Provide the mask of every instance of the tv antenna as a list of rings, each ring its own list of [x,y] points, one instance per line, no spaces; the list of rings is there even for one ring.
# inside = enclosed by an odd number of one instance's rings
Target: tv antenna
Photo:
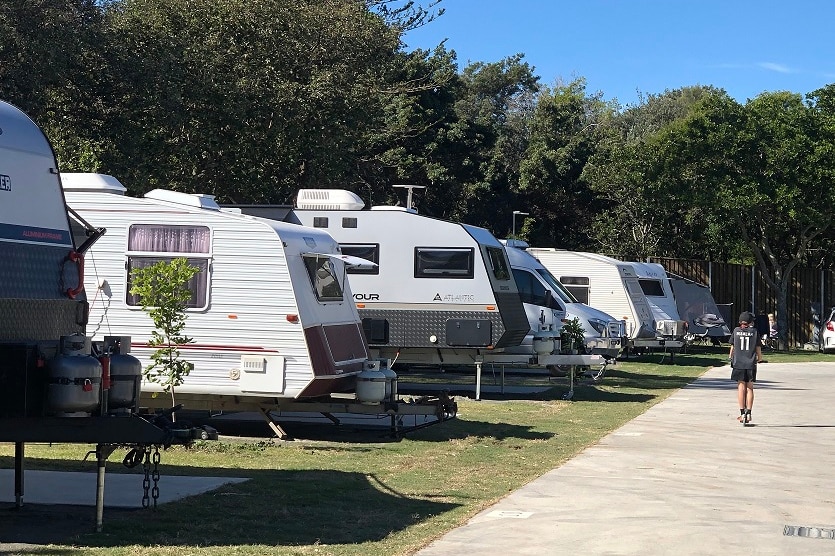
[[[413,196],[413,189],[417,188],[422,189],[426,187],[421,185],[412,185],[396,184],[391,187],[402,188],[407,189],[407,195],[406,210],[413,210],[412,202]]]

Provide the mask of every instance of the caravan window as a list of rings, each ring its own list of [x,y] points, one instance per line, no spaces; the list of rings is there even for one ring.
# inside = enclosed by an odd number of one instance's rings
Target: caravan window
[[[340,249],[343,254],[357,257],[371,261],[378,265],[376,267],[367,269],[353,268],[348,268],[347,272],[353,274],[368,274],[377,275],[379,274],[379,244],[340,244]]]
[[[562,276],[558,279],[565,287],[577,300],[577,301],[585,304],[589,304],[590,282],[588,277]]]
[[[643,291],[646,296],[663,297],[665,296],[662,285],[660,280],[648,279],[639,279],[639,282]]]
[[[343,292],[336,275],[334,264],[329,256],[317,254],[303,254],[302,257],[313,288],[319,301],[343,301]]]
[[[188,282],[188,288],[193,294],[186,307],[197,309],[205,309],[208,305],[209,267],[211,240],[209,228],[204,226],[187,226],[144,224],[130,225],[128,232],[127,263],[128,278],[127,282],[126,303],[130,306],[141,306],[138,296],[129,294],[131,269],[147,267],[161,261],[170,261],[176,258],[186,258],[189,264],[197,267],[200,271]]]
[[[474,248],[443,248],[415,247],[415,256],[414,277],[419,278],[453,278],[472,279],[474,275]]]
[[[487,247],[486,249],[491,268],[496,279],[502,281],[506,281],[510,279],[510,273],[508,270],[508,263],[503,250],[496,247]]]
[[[518,288],[519,294],[522,302],[540,306],[545,306],[548,291],[539,279],[532,273],[526,270],[518,269],[513,269],[513,276]],[[563,310],[552,294],[548,307],[552,309]]]
[[[564,285],[557,280],[546,268],[539,268],[535,270],[539,275],[550,288],[555,295],[555,297],[559,297],[564,303],[578,303],[579,301],[566,289]]]

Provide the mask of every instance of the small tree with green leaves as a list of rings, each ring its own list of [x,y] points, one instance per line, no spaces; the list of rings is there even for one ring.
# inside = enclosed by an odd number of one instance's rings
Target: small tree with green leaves
[[[561,343],[564,350],[576,351],[581,354],[585,353],[585,330],[580,323],[579,319],[576,317],[564,323],[561,329]]]
[[[193,339],[183,334],[187,316],[185,310],[192,295],[187,285],[190,279],[200,270],[196,267],[189,265],[187,259],[180,258],[169,261],[161,261],[145,267],[132,269],[130,276],[131,282],[130,293],[139,296],[139,301],[154,323],[155,328],[148,345],[159,348],[151,355],[152,363],[143,369],[143,375],[146,380],[160,384],[166,392],[170,392],[173,406],[175,404],[174,393],[175,387],[181,385],[194,366],[190,362],[180,359],[179,346],[193,342]]]

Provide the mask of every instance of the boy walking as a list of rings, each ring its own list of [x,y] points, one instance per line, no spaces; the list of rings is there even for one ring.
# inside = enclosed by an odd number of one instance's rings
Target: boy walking
[[[751,414],[754,398],[754,382],[756,381],[757,363],[762,362],[762,345],[761,336],[753,325],[754,315],[747,311],[740,314],[739,319],[739,326],[732,332],[729,358],[732,366],[731,379],[738,382],[738,399],[740,410],[738,421],[744,425],[748,425],[751,421]]]

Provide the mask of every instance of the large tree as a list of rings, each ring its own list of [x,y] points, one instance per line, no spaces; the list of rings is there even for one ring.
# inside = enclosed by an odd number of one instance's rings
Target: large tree
[[[101,101],[102,85],[107,75],[107,67],[102,56],[104,37],[100,2],[93,0],[21,0],[0,3],[0,98],[18,106],[42,127],[53,144],[62,167],[73,166],[81,159],[91,169],[98,168],[98,153],[102,148],[90,139],[88,131],[100,127],[107,105]]]
[[[727,98],[726,93],[710,87],[687,87],[642,97],[641,102],[616,115],[585,169],[583,176],[589,183],[598,200],[591,232],[597,250],[631,260],[640,260],[651,256],[702,257],[723,260],[733,245],[726,234],[725,221],[716,217],[715,211],[704,211],[699,204],[690,203],[680,191],[667,187],[659,141],[663,131],[688,117],[698,102],[711,95]]]
[[[526,228],[524,235],[533,245],[583,250],[590,246],[590,234],[595,212],[601,209],[596,196],[583,176],[583,170],[607,133],[614,107],[603,101],[599,94],[586,95],[584,79],[578,79],[569,83],[555,86],[540,93],[530,121],[530,141],[520,165],[518,186],[519,204],[527,207],[535,224]]]
[[[379,125],[381,92],[388,86],[384,78],[400,46],[398,30],[388,26],[361,1],[325,0],[313,3],[299,0],[117,0],[106,5],[106,30],[109,40],[105,45],[112,80],[104,101],[110,108],[107,121],[96,140],[108,148],[100,155],[102,168],[123,180],[132,192],[140,193],[154,187],[213,193],[223,201],[252,202],[282,202],[290,200],[298,187],[319,187],[342,180],[355,169],[367,127]],[[92,170],[79,164],[74,170]]]
[[[727,97],[711,96],[705,99],[687,119],[665,132],[656,144],[662,169],[659,174],[671,190],[678,191],[685,206],[696,206],[733,225],[733,234],[727,241],[743,240],[776,298],[778,319],[781,330],[787,330],[785,319],[787,314],[786,292],[794,268],[807,260],[810,252],[832,227],[835,198],[835,154],[832,147],[835,131],[832,107],[833,89],[827,88],[813,93],[805,103],[801,95],[783,92],[762,94],[742,107]]]

